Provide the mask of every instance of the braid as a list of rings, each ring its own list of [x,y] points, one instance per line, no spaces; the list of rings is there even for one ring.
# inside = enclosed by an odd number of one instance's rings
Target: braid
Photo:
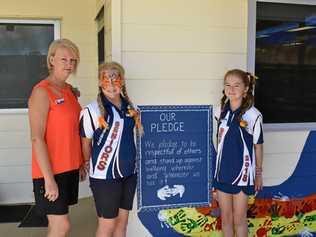
[[[224,109],[225,105],[227,102],[227,96],[225,95],[225,91],[224,90],[222,91],[223,95],[221,99],[221,105],[220,109],[221,107],[220,118],[219,118],[220,120],[223,116]]]
[[[140,121],[140,115],[138,111],[137,112],[133,118],[135,122],[136,130],[139,135],[143,135],[144,132],[143,129],[142,125]],[[129,97],[127,91],[126,86],[127,85],[123,84],[122,89],[122,93],[124,98],[128,103],[128,105],[132,108],[130,109],[136,110],[136,109]]]
[[[104,107],[102,100],[102,94],[103,96],[102,90],[99,86],[99,92],[97,96],[97,101],[98,107],[100,111],[101,115],[99,118],[99,125],[104,128],[108,128],[108,123],[107,125],[106,119],[108,114],[105,108]]]
[[[99,91],[99,92],[97,96],[97,102],[99,110],[100,110],[101,116],[104,116],[106,112],[102,102],[102,92],[100,88]]]
[[[133,104],[129,97],[127,91],[126,86],[124,83],[122,87],[122,92],[123,96],[131,107],[134,109],[135,109]]]

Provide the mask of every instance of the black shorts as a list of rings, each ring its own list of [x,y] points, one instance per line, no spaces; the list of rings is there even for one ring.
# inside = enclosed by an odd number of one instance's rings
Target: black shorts
[[[73,170],[55,175],[54,174],[55,180],[58,186],[59,194],[58,198],[53,202],[49,201],[48,199],[44,197],[45,191],[44,178],[33,179],[33,189],[35,198],[36,210],[40,215],[63,215],[68,214],[69,210],[69,205],[75,205],[78,201],[79,176],[79,170]]]
[[[133,206],[133,201],[135,193],[136,186],[137,180],[137,175],[135,174],[131,176],[118,179],[110,179],[106,180],[91,178],[90,176],[90,186],[94,197],[96,209],[98,217],[101,217],[109,219],[116,218],[118,215],[119,209],[131,210]]]

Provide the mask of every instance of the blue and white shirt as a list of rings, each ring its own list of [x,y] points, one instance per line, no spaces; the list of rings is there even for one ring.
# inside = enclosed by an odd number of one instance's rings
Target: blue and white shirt
[[[107,118],[107,122],[109,126],[107,129],[103,129],[99,124],[99,118],[101,114],[96,100],[88,105],[81,111],[80,120],[80,133],[82,137],[92,139],[92,149],[91,154],[89,175],[91,178],[102,179],[113,179],[127,177],[135,173],[135,169],[136,151],[134,137],[134,129],[135,123],[132,117],[129,116],[127,109],[128,104],[122,97],[122,109],[120,110],[104,97],[102,97],[103,103],[108,113]]]
[[[234,111],[230,110],[229,102],[225,107],[220,117],[218,131],[218,147],[217,152],[216,167],[214,175],[217,182],[240,186],[249,186],[254,185],[255,177],[255,155],[254,144],[263,144],[262,116],[261,113],[254,107],[252,107],[243,114],[241,118],[241,123],[238,118],[240,112],[240,108]]]

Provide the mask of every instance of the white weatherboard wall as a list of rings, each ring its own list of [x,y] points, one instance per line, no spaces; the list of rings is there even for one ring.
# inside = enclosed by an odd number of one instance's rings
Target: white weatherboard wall
[[[30,171],[31,151],[29,141],[28,121],[25,114],[0,114],[0,203],[6,203],[10,202],[14,203],[25,202],[25,197],[29,200],[33,199],[32,192]],[[22,200],[20,199],[22,195],[18,195],[18,192],[25,194]]]
[[[56,19],[60,21],[61,29],[60,34],[62,38],[68,38],[74,41],[78,46],[80,50],[81,60],[76,77],[69,80],[73,85],[78,86],[81,91],[81,96],[80,101],[83,106],[94,98],[96,93],[97,58],[96,33],[96,28],[94,20],[96,8],[95,1],[83,1],[69,0],[65,1],[59,0],[54,1],[40,0],[26,0],[22,1],[16,0],[0,0],[0,19],[16,19],[20,20],[27,19]],[[33,196],[31,180],[31,149],[30,136],[27,111],[16,113],[11,113],[0,111],[0,204],[5,203],[14,203],[29,202],[33,201]],[[85,183],[81,190],[85,192],[89,189]]]
[[[199,0],[195,1],[173,0],[148,1],[144,0],[122,0],[122,63],[126,68],[129,91],[136,103],[144,104],[217,104],[221,95],[222,79],[226,70],[232,68],[246,68],[247,22],[247,0]]]

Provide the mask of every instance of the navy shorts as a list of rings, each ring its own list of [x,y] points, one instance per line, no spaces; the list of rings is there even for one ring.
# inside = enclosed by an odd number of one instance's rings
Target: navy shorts
[[[223,183],[217,182],[215,179],[213,182],[213,186],[214,188],[226,193],[231,194],[237,194],[241,192],[241,191],[247,195],[254,195],[255,193],[255,191],[254,186],[240,186]]]
[[[44,178],[33,179],[33,190],[35,198],[36,210],[40,215],[63,215],[68,214],[69,210],[69,205],[73,205],[78,203],[78,198],[79,176],[79,170],[74,170],[54,175],[56,182],[58,186],[59,194],[58,198],[53,202],[49,201],[45,196],[44,198],[45,191],[45,187]]]
[[[135,193],[137,180],[137,175],[135,174],[131,176],[118,179],[109,179],[105,180],[101,179],[90,178],[90,187],[92,191],[95,202],[96,209],[98,217],[102,217],[108,219],[116,218],[118,215],[120,209],[131,210],[133,206],[133,201]]]

